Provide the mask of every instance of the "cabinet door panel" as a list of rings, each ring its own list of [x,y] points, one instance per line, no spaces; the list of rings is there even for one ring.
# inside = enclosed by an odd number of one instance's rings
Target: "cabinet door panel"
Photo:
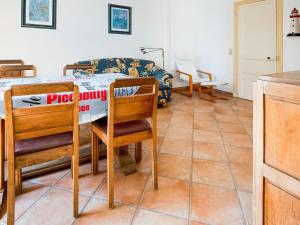
[[[265,182],[264,201],[264,225],[300,225],[300,200],[297,198],[276,187],[267,181]]]
[[[265,163],[283,172],[300,180],[300,112],[300,105],[296,102],[290,102],[285,99],[277,98],[266,96],[265,101]]]

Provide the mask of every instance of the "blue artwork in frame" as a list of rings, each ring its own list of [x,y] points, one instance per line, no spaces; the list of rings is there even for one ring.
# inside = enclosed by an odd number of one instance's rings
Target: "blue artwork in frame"
[[[40,28],[55,29],[56,27],[56,0],[22,0],[22,27],[29,27]]]
[[[109,33],[124,34],[131,34],[131,23],[132,25],[131,18],[131,7],[124,6],[118,5],[109,4]]]

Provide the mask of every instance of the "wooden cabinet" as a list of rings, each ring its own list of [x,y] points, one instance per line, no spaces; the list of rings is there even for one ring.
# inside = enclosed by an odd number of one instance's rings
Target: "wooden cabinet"
[[[254,85],[254,172],[253,187],[254,185],[253,202],[253,225],[300,225],[300,71],[297,72],[285,73],[266,76],[262,76]]]

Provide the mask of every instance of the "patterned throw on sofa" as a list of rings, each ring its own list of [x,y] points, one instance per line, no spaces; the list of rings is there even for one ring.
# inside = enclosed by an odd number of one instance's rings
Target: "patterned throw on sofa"
[[[171,101],[172,89],[171,80],[173,77],[173,75],[166,72],[166,71],[155,65],[155,62],[146,60],[129,58],[108,58],[106,59],[101,59],[82,61],[75,63],[78,64],[89,64],[93,65],[93,70],[88,72],[79,70],[74,72],[74,74],[84,74],[93,72],[97,74],[106,73],[118,73],[127,74],[134,77],[145,77],[154,76],[159,82],[159,91],[158,95],[159,95],[158,99],[159,105],[163,105]]]

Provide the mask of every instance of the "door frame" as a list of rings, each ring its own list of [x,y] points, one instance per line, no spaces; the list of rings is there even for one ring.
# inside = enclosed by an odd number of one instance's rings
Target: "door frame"
[[[240,7],[246,5],[255,3],[260,2],[265,0],[238,0],[234,2],[234,33],[233,38],[234,36],[233,57],[233,96],[238,97],[239,76],[238,71],[239,66],[238,63],[238,57],[239,59],[238,50],[238,11]],[[283,0],[275,0],[276,2],[276,72],[278,73],[283,72]]]

